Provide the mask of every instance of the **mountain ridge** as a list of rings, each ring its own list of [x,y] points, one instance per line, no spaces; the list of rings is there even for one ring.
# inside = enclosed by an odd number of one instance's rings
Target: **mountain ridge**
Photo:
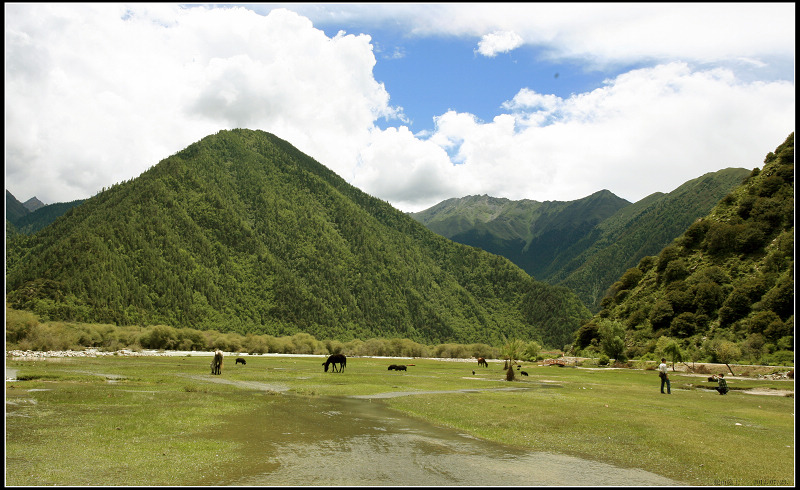
[[[566,286],[574,290],[588,307],[596,312],[607,289],[624,270],[646,255],[656,253],[697,218],[707,211],[732,188],[750,173],[745,169],[727,168],[692,179],[669,193],[654,193],[635,203],[622,199],[605,189],[574,201],[515,201],[487,196],[450,199],[425,210],[410,215],[433,231],[455,241],[477,247],[507,257],[534,277],[550,284]],[[486,213],[481,204],[490,202],[494,205],[492,213]]]
[[[733,189],[706,214],[695,221],[656,255],[647,255],[618,278],[602,301],[602,309],[578,331],[574,347],[575,351],[597,351],[596,346],[615,336],[620,337],[616,355],[632,358],[653,358],[666,353],[666,347],[672,343],[673,358],[688,360],[707,358],[715,362],[746,359],[759,364],[766,354],[776,363],[793,363],[794,327],[794,132],[773,151],[766,154],[763,169],[755,168],[744,181]]]
[[[559,347],[569,342],[573,333],[591,314],[570,290],[536,281],[505,258],[452,242],[434,233],[385,202],[365,194],[283,140],[263,131],[229,130],[210,135],[156,164],[138,177],[103,190],[35,234],[10,242],[19,258],[7,271],[8,305],[35,312],[52,319],[94,321],[118,324],[167,324],[171,326],[283,335],[300,332],[340,340],[401,337],[423,342],[481,342],[497,345],[504,338],[519,338]]]

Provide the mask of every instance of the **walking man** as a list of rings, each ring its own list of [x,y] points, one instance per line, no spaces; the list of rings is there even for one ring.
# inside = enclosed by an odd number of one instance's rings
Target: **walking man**
[[[664,394],[664,389],[665,383],[667,388],[667,394],[671,394],[671,390],[670,381],[668,377],[668,372],[667,374],[668,369],[665,358],[661,358],[661,363],[658,367],[659,372],[659,376],[661,379],[661,393]]]

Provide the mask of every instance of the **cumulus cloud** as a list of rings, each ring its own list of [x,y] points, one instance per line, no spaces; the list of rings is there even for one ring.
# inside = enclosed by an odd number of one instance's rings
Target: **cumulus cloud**
[[[243,127],[267,130],[287,140],[347,178],[352,176],[358,152],[367,144],[375,119],[400,117],[399,109],[389,106],[389,94],[371,73],[375,62],[370,36],[344,34],[328,37],[305,17],[281,8],[264,16],[242,8],[216,9],[137,4],[126,6],[107,4],[58,5],[20,4],[6,6],[6,172],[12,192],[24,200],[35,194],[46,203],[89,197],[105,186],[134,177],[163,158],[220,129]]]
[[[689,179],[730,166],[754,167],[794,129],[794,82],[743,81],[731,70],[681,62],[666,62],[614,76],[597,89],[563,98],[522,87],[489,122],[465,112],[449,111],[435,116],[435,129],[414,135],[405,125],[378,129],[375,120],[405,121],[401,108],[392,106],[389,92],[373,75],[376,59],[371,36],[342,33],[329,37],[305,16],[281,8],[261,15],[243,8],[178,7],[174,5],[54,4],[8,4],[6,11],[6,187],[22,201],[34,195],[48,203],[89,197],[105,186],[135,177],[161,159],[218,130],[236,127],[263,129],[284,138],[361,189],[406,211],[418,211],[448,198],[481,193],[514,199],[569,200],[581,198],[605,188],[633,202],[655,191],[668,192]],[[700,22],[692,21],[671,40],[665,27],[636,25],[639,20],[656,16],[646,5],[626,5],[623,10],[595,4],[580,5],[580,16],[568,6],[520,4],[441,5],[420,8],[412,5],[357,7],[362,16],[389,8],[419,22],[414,32],[454,29],[481,38],[486,55],[514,48],[519,39],[497,33],[515,33],[527,42],[550,43],[557,55],[619,60],[691,52],[689,58],[735,55],[754,67],[763,62],[763,53],[793,52],[793,20],[788,48],[770,44],[785,39],[786,15],[775,15],[787,7],[737,4],[713,10],[734,28],[707,23],[720,46],[698,45]],[[585,40],[575,34],[593,23],[618,34],[603,42],[602,32],[589,31]],[[768,16],[770,40],[758,39],[745,17],[760,29]],[[692,12],[709,21],[710,11],[681,4],[675,12]],[[653,45],[669,41],[673,47],[639,51],[638,42]]]
[[[523,38],[514,32],[506,31],[497,31],[483,36],[479,42],[477,52],[482,55],[489,57],[493,57],[500,53],[508,52],[517,48],[523,44]]]
[[[435,129],[429,133],[413,135],[405,128],[374,132],[367,150],[363,152],[356,185],[391,202],[405,211],[419,211],[448,198],[482,193],[512,199],[556,200],[563,201],[579,199],[605,188],[633,203],[655,192],[669,192],[689,180],[728,167],[753,168],[793,130],[794,118],[794,84],[789,82],[743,82],[726,69],[693,70],[685,63],[676,62],[628,72],[607,81],[602,88],[564,98],[523,89],[502,106],[506,112],[485,123],[471,114],[450,111],[435,118]]]
[[[778,55],[793,60],[795,41],[795,3],[667,3],[531,3],[432,4],[422,7],[412,4],[379,4],[364,8],[355,4],[322,8],[316,4],[293,4],[292,9],[309,17],[316,23],[331,22],[346,18],[354,24],[390,26],[401,29],[413,36],[462,36],[479,38],[493,32],[514,32],[528,44],[544,48],[551,58],[580,60],[597,66],[636,62],[644,59],[662,62],[678,59],[693,62],[732,60],[742,57],[758,60],[767,55]]]
[[[686,63],[671,63],[629,72],[607,81],[604,86],[587,93],[575,94],[566,99],[523,89],[503,105],[509,113],[495,117],[492,122],[482,123],[470,115],[450,112],[437,118],[437,127],[428,139],[444,148],[457,146],[454,157],[459,181],[465,182],[463,189],[479,187],[487,194],[515,199],[570,200],[581,198],[605,188],[628,200],[636,201],[654,192],[669,192],[691,178],[730,166],[750,168],[760,165],[765,154],[779,144],[793,128],[794,106],[785,102],[793,100],[794,86],[791,82],[742,83],[728,69],[693,71]]]

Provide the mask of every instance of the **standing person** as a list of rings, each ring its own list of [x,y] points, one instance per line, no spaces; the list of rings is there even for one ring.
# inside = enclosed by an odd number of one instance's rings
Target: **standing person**
[[[658,368],[659,372],[659,376],[661,379],[661,393],[664,394],[664,389],[665,383],[667,388],[667,394],[671,394],[671,390],[670,381],[667,373],[668,369],[665,358],[661,358],[661,363]]]

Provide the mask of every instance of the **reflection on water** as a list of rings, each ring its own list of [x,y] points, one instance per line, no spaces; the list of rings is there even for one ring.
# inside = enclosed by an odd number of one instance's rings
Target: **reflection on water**
[[[241,444],[243,456],[236,464],[219,467],[215,481],[203,480],[202,485],[322,485],[329,486],[376,485],[409,486],[452,485],[492,486],[635,485],[677,485],[675,481],[641,470],[619,468],[609,465],[556,454],[524,451],[500,444],[485,441],[451,430],[406,417],[388,409],[382,401],[347,398],[282,395],[265,399],[263,413],[255,413],[230,421],[218,437]]]

